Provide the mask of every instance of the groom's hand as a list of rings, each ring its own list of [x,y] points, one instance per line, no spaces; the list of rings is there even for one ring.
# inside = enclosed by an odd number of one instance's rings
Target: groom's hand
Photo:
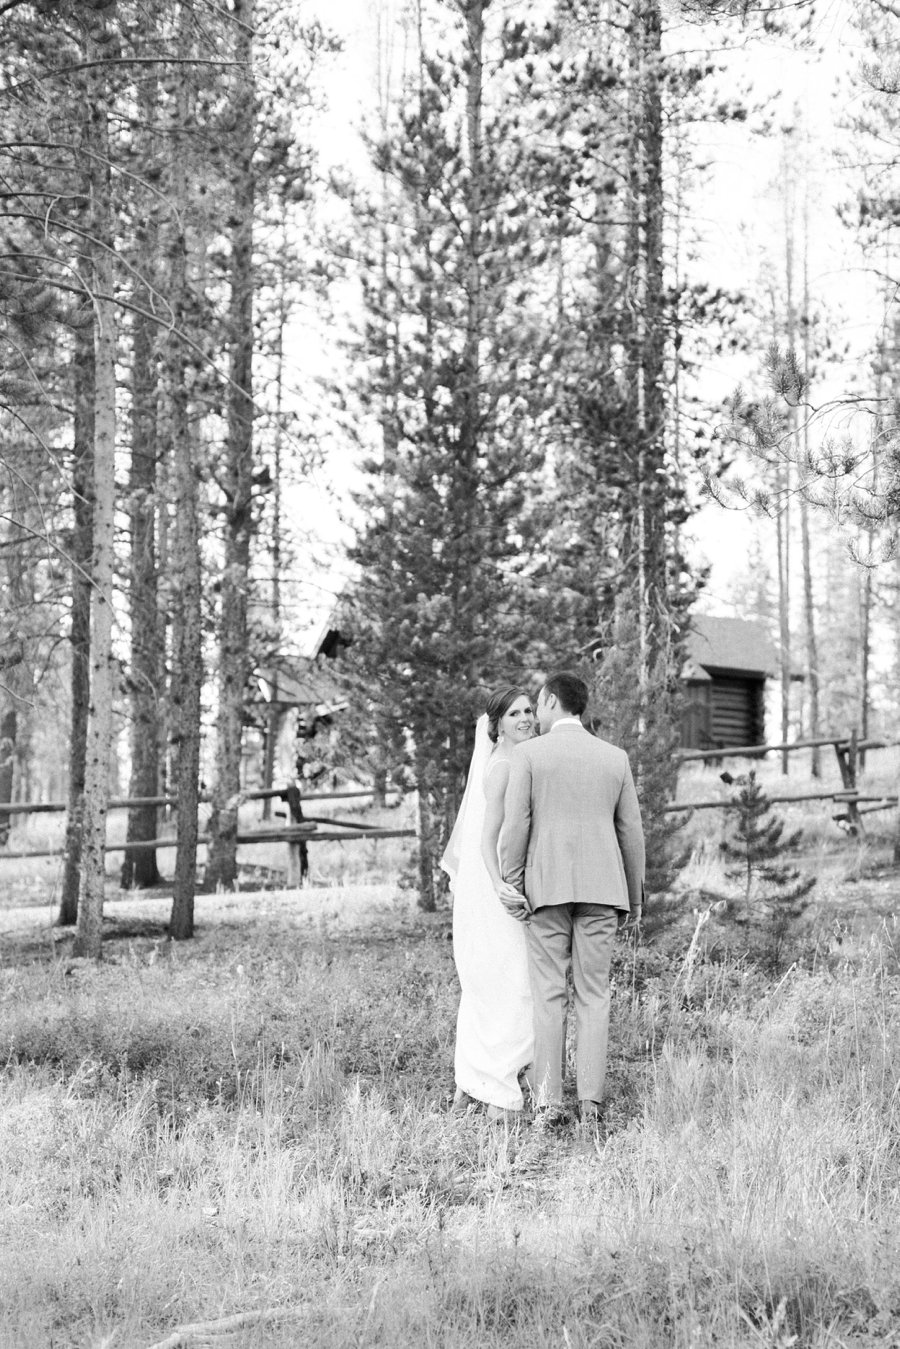
[[[618,925],[618,931],[628,940],[637,941],[640,935],[642,914],[640,909],[629,912],[621,910]]]

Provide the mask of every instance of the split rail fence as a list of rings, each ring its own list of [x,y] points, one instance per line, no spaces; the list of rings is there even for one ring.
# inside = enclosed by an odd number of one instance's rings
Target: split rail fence
[[[856,731],[845,737],[827,737],[774,744],[677,751],[679,762],[697,761],[714,762],[729,758],[759,758],[769,752],[792,753],[815,748],[833,747],[839,767],[842,788],[790,794],[767,794],[769,802],[786,804],[809,801],[830,801],[841,809],[833,818],[845,823],[853,835],[862,832],[862,815],[898,806],[897,795],[862,793],[858,780],[861,753],[888,748],[900,742],[858,738]],[[304,795],[293,785],[247,793],[244,801],[282,799],[287,805],[292,823],[237,833],[238,846],[275,842],[288,844],[288,885],[296,885],[307,871],[307,844],[317,842],[416,837],[414,828],[386,828],[326,815],[307,815],[302,807],[314,801],[372,798],[372,789],[350,789]],[[66,802],[0,803],[0,834],[6,835],[14,815],[66,812]],[[175,836],[162,836],[151,840],[106,842],[107,853],[177,847]],[[662,808],[667,813],[729,808],[733,803],[729,798],[674,802]],[[124,798],[109,801],[110,811],[142,806],[172,807],[178,804],[174,797]],[[8,850],[0,843],[0,859],[40,858],[63,855],[64,848]],[[209,844],[209,835],[200,834],[197,845]],[[209,803],[209,795],[202,795],[200,803]]]
[[[294,785],[284,788],[276,788],[247,793],[242,799],[247,801],[284,800],[293,823],[239,832],[236,839],[238,846],[273,842],[288,844],[288,886],[296,885],[307,872],[306,848],[310,842],[415,837],[416,831],[410,828],[386,828],[331,816],[307,815],[303,808],[307,803],[317,801],[372,798],[373,789],[353,789],[313,793],[303,797]],[[22,803],[0,804],[0,830],[8,829],[12,816],[24,814],[64,813],[68,808],[65,802]],[[150,840],[105,842],[105,852],[142,851],[177,847],[177,836],[161,836]],[[109,801],[109,811],[143,806],[172,807],[177,806],[177,798],[160,796],[145,798],[119,798]],[[13,850],[0,846],[0,860],[63,856],[64,846],[42,849]],[[198,846],[209,844],[208,834],[200,834],[197,840]],[[205,793],[200,798],[201,804],[208,804],[211,798]]]
[[[832,818],[846,824],[851,833],[858,834],[862,831],[862,814],[894,808],[898,805],[898,796],[889,794],[867,794],[860,791],[858,779],[861,753],[893,747],[900,742],[871,739],[859,740],[855,730],[847,737],[828,737],[757,746],[723,747],[705,750],[683,750],[676,752],[680,762],[695,761],[715,762],[727,758],[758,758],[767,753],[776,752],[787,754],[810,749],[832,747],[836,754],[842,785],[840,789],[825,789],[809,792],[789,794],[765,794],[771,803],[793,803],[809,801],[831,801],[843,809]],[[667,814],[706,809],[728,809],[733,803],[728,799],[714,799],[670,804],[662,808]]]

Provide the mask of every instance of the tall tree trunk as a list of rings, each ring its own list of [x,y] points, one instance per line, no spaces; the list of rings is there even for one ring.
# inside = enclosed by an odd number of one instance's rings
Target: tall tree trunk
[[[0,655],[0,676],[5,686],[5,692],[11,700],[0,716],[0,805],[10,805],[13,801],[18,732],[18,714],[16,705],[17,685],[16,671],[21,667],[24,656],[23,645],[5,640]],[[11,826],[11,815],[0,811],[0,846],[6,846]]]
[[[230,360],[228,398],[228,424],[224,473],[225,511],[224,563],[221,592],[216,770],[209,827],[210,845],[205,879],[208,886],[233,886],[237,879],[237,839],[241,784],[243,712],[248,672],[248,597],[252,527],[253,411],[252,384],[254,275],[252,254],[255,193],[253,158],[256,117],[252,35],[255,0],[234,0],[233,15],[238,26],[235,57],[239,63],[234,94],[233,226],[231,234]]]
[[[816,611],[814,600],[809,519],[809,505],[805,491],[800,492],[800,518],[808,688],[809,692],[809,735],[813,740],[821,735],[820,705],[820,684]],[[809,278],[809,164],[807,139],[807,156],[804,162],[806,177],[804,188],[803,223],[803,373],[807,388],[811,377],[811,324]],[[809,417],[807,413],[803,420],[802,443],[804,464],[809,460]],[[813,746],[811,760],[811,771],[814,778],[821,777],[821,754],[819,746]]]
[[[137,287],[138,309],[133,318],[132,365],[131,448],[129,495],[131,538],[130,612],[131,620],[130,671],[129,675],[131,768],[128,795],[137,799],[158,796],[160,788],[160,695],[164,671],[160,628],[156,526],[158,382],[154,323],[142,310],[150,310],[153,302],[150,288]],[[144,847],[125,851],[121,875],[121,886],[145,888],[160,884],[156,850]],[[158,833],[158,807],[146,805],[129,808],[126,837],[128,843],[152,841]],[[158,251],[157,205],[152,202],[145,225],[138,227],[139,265],[151,273]],[[140,93],[142,121],[152,126],[158,104],[155,80],[149,76]],[[148,134],[143,147],[152,163],[153,147]]]
[[[787,504],[790,487],[788,463],[783,468],[784,485],[779,495],[784,504],[779,508],[776,520],[780,654],[781,738],[783,743],[788,743],[790,728],[791,639],[790,616],[790,530],[789,509]],[[787,750],[781,752],[781,770],[783,775],[789,775],[790,756]]]
[[[94,352],[93,326],[83,325],[76,329],[73,364],[74,413],[72,474],[74,522],[71,543],[70,716],[68,783],[64,864],[58,925],[73,926],[77,921],[81,867],[88,717],[90,700],[90,624],[91,602],[90,572],[93,548]]]
[[[873,567],[868,564],[864,569],[860,585],[861,600],[860,606],[859,727],[860,740],[866,741],[870,732],[872,633],[872,618],[874,606]],[[866,532],[866,542],[870,552],[874,545],[874,532],[870,527]],[[860,751],[859,758],[860,769],[865,767],[865,751]]]
[[[287,292],[287,270],[289,265],[290,243],[285,222],[281,239],[275,359],[276,363],[275,422],[273,457],[271,559],[272,563],[271,606],[273,627],[280,636],[281,629],[282,506],[283,397],[285,364],[284,340],[288,319]],[[284,710],[279,702],[278,669],[273,672],[271,699],[266,718],[263,789],[272,790],[278,740],[284,717]],[[263,820],[269,820],[272,812],[272,797],[266,797],[263,803]]]
[[[184,350],[180,341],[173,339],[168,376],[168,412],[171,426],[175,491],[175,518],[172,554],[181,580],[173,679],[172,733],[178,744],[175,772],[177,850],[169,931],[173,939],[187,939],[193,935],[197,863],[202,670],[201,611],[201,572],[198,519],[198,475],[188,421]],[[173,266],[175,285],[184,284],[176,273],[184,268],[184,240],[179,227]]]
[[[790,529],[791,461],[787,460],[778,472],[783,479],[783,490],[780,494],[778,522],[779,528],[779,609],[781,663],[781,736],[783,743],[789,740],[791,666],[792,662],[790,610]],[[796,181],[793,160],[796,148],[791,141],[790,148],[785,144],[782,157],[783,190],[782,194],[785,253],[785,327],[787,348],[796,357],[796,327],[795,288]],[[795,452],[799,450],[797,408],[791,405],[788,413],[790,430]],[[785,749],[781,755],[783,775],[789,774],[790,755]]]
[[[486,290],[483,273],[483,255],[485,247],[485,195],[490,186],[485,163],[483,118],[484,108],[484,57],[486,0],[465,0],[466,44],[466,156],[467,160],[466,221],[465,334],[461,360],[459,437],[453,490],[459,502],[467,505],[453,543],[446,539],[448,570],[453,579],[454,630],[463,638],[463,648],[475,655],[476,595],[478,556],[471,548],[471,538],[480,523],[477,512],[479,440],[482,434],[482,386],[481,347],[491,316],[492,295]],[[455,793],[444,793],[438,810],[430,856],[449,837],[458,804]],[[455,737],[463,728],[452,727],[449,734],[448,757],[450,764],[459,762],[461,753]],[[458,671],[461,681],[475,682],[474,667]],[[434,891],[434,885],[423,893],[422,906]]]
[[[189,424],[184,335],[187,319],[187,249],[184,226],[188,203],[185,165],[190,108],[184,80],[176,83],[175,132],[171,139],[170,195],[173,205],[170,227],[170,299],[175,331],[167,345],[165,370],[167,422],[171,438],[170,457],[174,482],[175,516],[172,540],[172,564],[180,579],[177,620],[174,626],[174,665],[172,683],[172,734],[176,750],[175,772],[177,847],[169,932],[175,940],[189,939],[194,933],[194,905],[196,885],[201,725],[202,653],[201,565],[199,537],[198,468]],[[193,4],[186,0],[180,6],[179,53],[189,55],[189,33]]]
[[[396,229],[396,206],[391,175],[382,167],[381,174],[381,220],[379,234],[379,276],[380,298],[379,326],[381,379],[380,422],[384,490],[382,499],[385,516],[385,569],[389,569],[393,538],[392,519],[399,441],[399,393],[402,377],[397,306],[392,301],[394,282],[391,274],[392,228]],[[390,13],[379,9],[375,56],[380,135],[386,144],[393,133],[392,114],[395,110],[395,96],[392,86],[390,34],[394,31]],[[375,710],[372,729],[372,746],[369,757],[373,783],[372,806],[381,809],[387,804],[388,760],[386,750],[392,739],[383,708],[379,703]],[[405,49],[402,86],[405,78]]]
[[[809,700],[809,719],[808,730],[811,738],[818,739],[821,729],[818,648],[812,574],[809,508],[805,493],[800,493],[800,515],[805,627]],[[821,756],[819,746],[812,748],[811,771],[814,778],[821,778]],[[808,431],[804,426],[804,441],[808,436]]]
[[[28,725],[19,712],[30,704],[28,693],[28,669],[25,642],[12,636],[12,625],[4,621],[6,613],[0,616],[0,685],[3,711],[0,717],[0,804],[11,805],[15,799],[17,778],[21,789],[24,770],[27,766]],[[11,616],[19,616],[35,606],[34,593],[26,594],[23,571],[26,567],[30,576],[32,569],[22,556],[21,541],[13,536],[19,531],[0,526],[4,576],[0,588],[0,595]],[[6,846],[13,818],[9,813],[0,812],[0,846]],[[29,795],[19,790],[19,800],[29,801]]]
[[[113,608],[116,404],[116,322],[109,134],[106,84],[101,63],[95,73],[95,92],[90,110],[91,216],[95,326],[93,551],[91,605],[90,703],[87,736],[81,885],[74,954],[100,958],[105,880],[105,846],[113,720]],[[89,58],[102,60],[102,45],[90,42]]]
[[[15,707],[10,706],[6,708],[0,717],[0,804],[12,804],[13,795],[14,772],[17,728],[17,715]],[[0,842],[5,846],[10,826],[10,816],[0,813]]]
[[[642,348],[642,399],[644,430],[644,450],[640,489],[643,499],[642,521],[645,583],[648,599],[646,669],[652,668],[670,640],[666,618],[668,606],[665,481],[665,383],[664,374],[666,327],[663,261],[664,196],[663,191],[663,116],[661,78],[661,18],[659,0],[642,0],[639,13],[642,57],[643,232],[644,272],[644,330]]]
[[[622,314],[625,320],[630,410],[621,434],[628,439],[632,479],[624,524],[627,554],[633,559],[635,583],[629,597],[637,606],[639,658],[638,676],[642,686],[668,638],[666,513],[664,360],[666,335],[663,272],[663,135],[661,69],[661,18],[658,0],[631,0],[628,17],[628,113],[627,160],[628,194],[624,268],[629,294]]]
[[[418,907],[426,912],[434,912],[436,908],[435,860],[439,852],[439,827],[435,817],[433,787],[433,767],[422,754],[416,754],[418,862]]]

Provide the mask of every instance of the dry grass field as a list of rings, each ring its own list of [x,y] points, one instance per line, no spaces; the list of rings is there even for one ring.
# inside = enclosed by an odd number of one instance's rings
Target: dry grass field
[[[695,816],[680,919],[651,944],[618,951],[608,1113],[596,1135],[570,1127],[556,1139],[448,1113],[457,994],[446,913],[423,917],[397,882],[403,846],[357,861],[314,861],[315,887],[200,897],[197,939],[179,946],[165,941],[166,897],[110,896],[106,958],[100,967],[70,958],[69,940],[50,927],[52,877],[7,874],[0,918],[0,1344],[11,1349],[144,1349],[158,1343],[263,1346],[615,1349],[636,1346],[860,1347],[900,1345],[900,878],[887,868],[887,813],[862,845],[842,839],[825,814],[808,814],[804,854],[821,878],[787,964],[775,974],[741,955],[739,938],[706,921],[698,895],[715,879],[718,812]],[[214,1327],[189,1336],[175,1330],[201,1321]],[[695,774],[682,794],[715,780]]]

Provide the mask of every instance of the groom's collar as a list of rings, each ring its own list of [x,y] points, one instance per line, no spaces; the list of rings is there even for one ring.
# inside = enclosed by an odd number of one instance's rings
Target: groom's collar
[[[550,728],[551,732],[558,728],[565,727],[576,726],[580,729],[583,729],[581,719],[573,715],[571,716],[564,716],[555,721]]]

